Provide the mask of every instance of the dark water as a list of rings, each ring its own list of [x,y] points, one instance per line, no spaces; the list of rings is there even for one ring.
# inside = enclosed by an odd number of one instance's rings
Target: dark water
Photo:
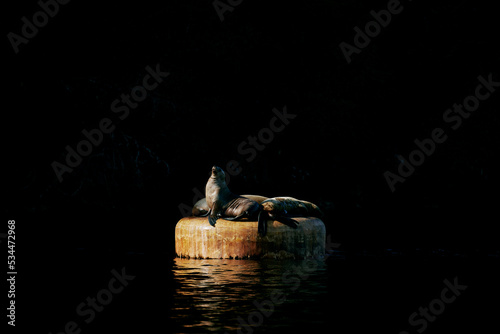
[[[94,333],[311,333],[404,333],[490,333],[499,328],[498,321],[500,293],[500,276],[499,253],[464,254],[440,249],[401,251],[390,249],[337,251],[325,260],[201,260],[172,258],[170,254],[154,252],[90,251],[83,249],[54,256],[48,263],[46,254],[33,258],[39,265],[19,278],[19,331],[24,332],[33,326],[41,333],[62,333],[68,321],[75,321],[81,330],[79,334]],[[107,287],[112,276],[111,270],[121,270],[136,277],[88,323],[76,311],[77,306]],[[444,280],[455,281],[468,287],[432,321],[428,321],[425,328],[409,325],[409,317],[421,307],[428,308],[431,302],[440,297],[445,285]],[[50,272],[40,266],[50,265]]]
[[[446,333],[461,332],[469,327],[476,332],[490,328],[498,308],[487,303],[491,296],[498,296],[498,254],[470,256],[444,250],[416,251],[407,255],[389,248],[379,252],[361,251],[346,254],[338,252],[326,260],[285,261],[203,260],[175,259],[172,269],[176,288],[173,294],[171,316],[174,321],[173,333],[301,333],[316,332],[343,333],[369,333],[373,332],[394,333]],[[421,320],[418,326],[409,325],[409,317],[421,307],[428,308],[430,303],[438,297],[446,286],[445,279],[468,287],[452,304],[445,305],[445,310],[430,321]],[[425,319],[422,315],[414,319]]]
[[[174,293],[173,314],[179,321],[176,327],[176,333],[237,332],[239,327],[244,332],[249,332],[256,328],[278,331],[290,325],[288,308],[298,308],[311,326],[324,324],[323,308],[320,302],[327,297],[327,285],[326,266],[323,261],[308,260],[283,262],[272,260],[258,261],[248,260],[198,260],[176,259],[173,267],[174,279],[180,284]]]

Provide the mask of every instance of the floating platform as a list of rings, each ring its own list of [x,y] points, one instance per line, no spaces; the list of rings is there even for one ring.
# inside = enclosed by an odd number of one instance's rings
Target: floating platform
[[[240,259],[273,258],[281,259],[290,258],[294,259],[319,258],[325,256],[325,237],[326,231],[324,223],[319,218],[307,217],[292,218],[299,223],[297,230],[273,220],[268,220],[267,233],[264,237],[258,235],[258,222],[249,220],[233,221],[218,219],[215,227],[210,225],[207,217],[185,217],[178,222],[175,229],[175,248],[177,256],[183,258],[222,259]]]

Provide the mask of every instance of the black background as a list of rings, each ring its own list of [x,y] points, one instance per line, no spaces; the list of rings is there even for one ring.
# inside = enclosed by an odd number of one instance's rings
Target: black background
[[[474,92],[480,75],[500,81],[497,14],[490,3],[469,1],[404,1],[402,10],[348,65],[339,47],[340,42],[353,43],[355,25],[361,28],[372,19],[369,11],[387,8],[385,1],[243,1],[221,22],[210,1],[106,2],[72,0],[15,55],[8,39],[4,38],[3,158],[4,220],[15,219],[18,227],[18,260],[39,279],[37,288],[28,277],[25,284],[34,290],[61,285],[68,289],[82,289],[54,281],[59,273],[69,278],[72,268],[108,267],[106,258],[117,265],[125,260],[119,255],[129,251],[148,253],[151,265],[174,258],[174,226],[182,216],[179,204],[193,205],[193,187],[203,191],[212,165],[224,167],[233,158],[242,164],[241,174],[230,179],[232,192],[278,196],[286,195],[315,202],[324,210],[327,232],[351,255],[366,249],[375,252],[389,248],[412,254],[417,247],[427,254],[444,249],[444,266],[454,262],[451,254],[462,253],[480,262],[498,258],[497,214],[499,97],[496,91],[455,131],[442,121],[443,112]],[[80,131],[94,129],[105,116],[114,120],[116,129],[60,184],[50,165],[54,160],[63,162],[66,144],[74,147],[83,137]],[[428,138],[436,127],[442,127],[449,137],[407,180],[391,192],[382,173],[398,171],[397,154],[406,157],[416,148],[413,140]],[[110,110],[111,102],[141,83],[147,66],[157,65],[171,75],[122,122]],[[273,108],[284,109],[297,116],[250,163],[238,151],[239,144],[269,125]],[[23,15],[29,18],[40,8],[35,1],[10,3],[4,11],[4,36],[9,32],[20,33]],[[42,305],[72,305],[60,319],[69,319],[81,296],[48,302],[45,293],[36,302]],[[78,260],[77,249],[87,249],[92,255]],[[40,329],[55,330],[55,320],[46,321]],[[470,280],[486,278],[485,271]],[[54,290],[53,296],[65,295],[61,290]],[[155,277],[154,269],[144,269]]]

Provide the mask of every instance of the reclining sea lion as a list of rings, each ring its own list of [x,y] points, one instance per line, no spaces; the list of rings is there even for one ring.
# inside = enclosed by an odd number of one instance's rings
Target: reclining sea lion
[[[259,224],[259,233],[265,235],[267,231],[267,220],[270,218],[285,224],[293,228],[297,228],[297,222],[290,217],[305,216],[309,216],[321,218],[323,214],[319,207],[311,202],[299,200],[291,197],[275,197],[273,198],[269,198],[261,202],[262,210],[259,214],[258,218]]]
[[[275,197],[273,198],[269,198],[261,202],[264,211],[267,211],[271,217],[283,215],[296,216],[309,216],[321,218],[323,215],[322,211],[320,210],[318,206],[310,202],[296,199],[292,197]]]

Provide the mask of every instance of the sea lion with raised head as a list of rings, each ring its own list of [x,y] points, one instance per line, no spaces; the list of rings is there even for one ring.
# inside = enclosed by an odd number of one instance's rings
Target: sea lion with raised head
[[[205,196],[206,194],[206,203],[209,210],[207,214],[209,222],[212,226],[215,226],[217,219],[222,218],[226,220],[236,220],[242,218],[254,218],[262,208],[256,201],[232,193],[227,186],[225,179],[225,173],[220,167],[214,166],[212,169],[212,173],[206,185]]]

